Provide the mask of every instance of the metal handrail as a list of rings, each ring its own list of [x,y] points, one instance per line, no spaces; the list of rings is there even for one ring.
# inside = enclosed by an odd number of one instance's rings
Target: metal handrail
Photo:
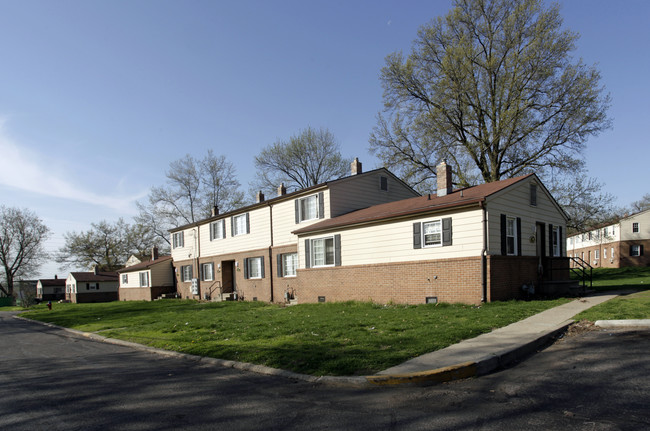
[[[591,290],[593,283],[592,279],[593,275],[593,267],[587,262],[580,257],[576,256],[570,258],[575,264],[575,266],[570,266],[570,270],[575,274],[582,280],[583,288],[586,288],[586,282],[588,277],[589,283],[589,287]],[[588,269],[588,274],[586,273]]]

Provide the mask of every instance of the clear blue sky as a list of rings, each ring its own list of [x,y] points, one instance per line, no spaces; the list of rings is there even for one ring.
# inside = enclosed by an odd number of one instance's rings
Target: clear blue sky
[[[163,184],[168,163],[189,153],[200,158],[209,148],[233,161],[244,190],[253,176],[253,158],[262,148],[307,126],[328,128],[339,140],[345,156],[360,158],[367,170],[379,164],[368,152],[368,138],[382,105],[382,91],[378,77],[386,55],[399,49],[409,53],[419,27],[450,9],[451,1],[381,0],[164,1],[0,0],[0,204],[33,209],[54,232],[46,246],[52,251],[63,245],[63,232],[89,229],[90,223],[124,217],[128,222],[135,213],[135,201],[144,198],[151,186]],[[613,102],[610,111],[614,128],[589,141],[585,157],[591,174],[605,184],[605,190],[617,197],[616,205],[627,205],[650,191],[648,184],[650,71],[650,1],[568,0],[560,2],[565,27],[581,34],[576,55],[589,64],[597,63]],[[43,267],[42,276],[64,275],[54,263]]]

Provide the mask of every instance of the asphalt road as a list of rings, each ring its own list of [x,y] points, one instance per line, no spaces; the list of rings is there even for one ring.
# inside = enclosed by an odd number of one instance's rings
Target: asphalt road
[[[177,358],[166,357],[146,352],[72,336],[63,331],[12,318],[9,312],[0,312],[0,430],[163,430],[180,429],[203,430],[422,430],[520,430],[524,429],[631,430],[650,430],[650,330],[598,330],[568,337],[512,368],[488,376],[429,387],[390,387],[356,388],[330,387],[260,375]]]

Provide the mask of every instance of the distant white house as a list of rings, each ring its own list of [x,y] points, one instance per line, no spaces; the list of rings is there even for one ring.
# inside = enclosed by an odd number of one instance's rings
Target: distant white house
[[[135,264],[130,265],[117,271],[119,275],[119,299],[123,301],[130,300],[145,300],[150,301],[155,299],[164,294],[175,292],[176,290],[171,256],[158,256],[158,249],[154,246],[151,258]]]
[[[92,272],[71,272],[66,279],[66,299],[74,303],[105,302],[116,301],[118,298],[118,274],[115,272],[101,272],[96,269]]]
[[[568,237],[566,246],[569,257],[580,258],[593,267],[602,267],[615,268],[633,266],[650,266],[650,259],[646,254],[646,250],[650,243],[650,210],[640,212],[624,217],[606,225],[600,226],[591,230],[579,233]]]
[[[66,295],[65,290],[66,283],[66,279],[59,279],[56,275],[54,279],[39,279],[37,282],[37,298],[43,301],[56,301],[65,299]]]

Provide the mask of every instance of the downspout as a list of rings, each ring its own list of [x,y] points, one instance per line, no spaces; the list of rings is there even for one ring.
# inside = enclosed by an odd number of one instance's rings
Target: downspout
[[[202,294],[201,285],[201,278],[200,264],[199,260],[201,255],[200,254],[200,226],[196,225],[196,235],[197,247],[195,255],[196,265],[197,270],[196,275],[198,291],[199,300],[201,300],[201,292]]]
[[[483,246],[481,256],[482,283],[482,302],[485,303],[487,302],[487,241],[488,237],[487,232],[487,214],[485,205],[484,201],[480,201],[479,206],[482,210],[482,216],[483,238]]]
[[[272,205],[268,204],[269,208],[270,226],[270,235],[269,258],[269,268],[268,270],[270,282],[270,302],[273,303],[274,297],[274,266],[273,261],[272,248],[274,244],[273,233],[273,226]]]

